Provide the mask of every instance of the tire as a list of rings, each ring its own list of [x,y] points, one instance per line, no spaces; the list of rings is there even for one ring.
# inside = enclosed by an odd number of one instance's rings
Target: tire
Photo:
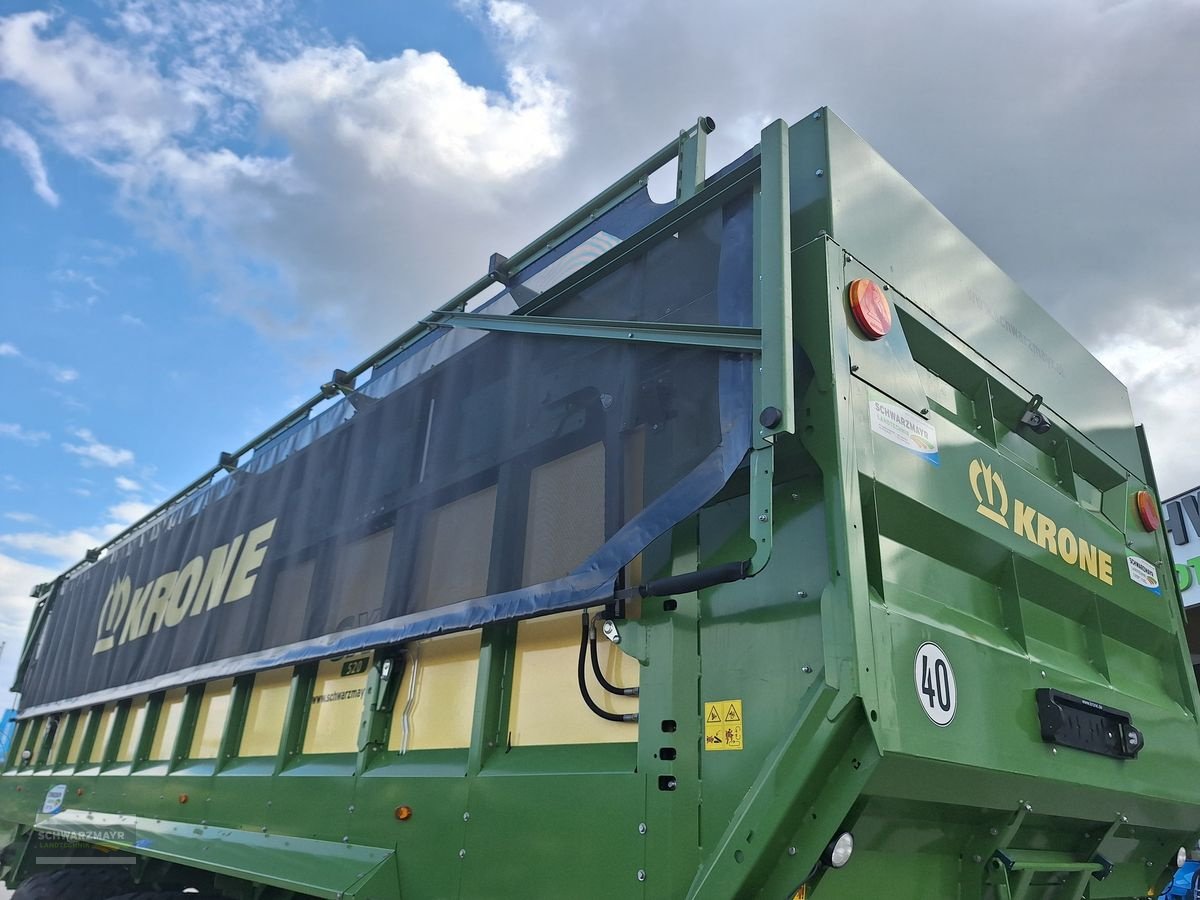
[[[186,893],[182,891],[143,891],[123,894],[105,899],[107,900],[225,900],[214,896],[194,893]]]
[[[122,871],[116,867],[99,865],[80,865],[35,873],[21,882],[12,895],[12,900],[106,900],[117,892],[130,889],[133,885],[128,872]]]

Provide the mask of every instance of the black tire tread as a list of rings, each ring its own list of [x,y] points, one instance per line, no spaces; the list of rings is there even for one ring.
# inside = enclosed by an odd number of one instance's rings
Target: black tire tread
[[[103,866],[76,866],[35,873],[20,883],[12,895],[13,900],[107,900],[116,891],[128,890],[132,883],[126,871],[114,871]]]

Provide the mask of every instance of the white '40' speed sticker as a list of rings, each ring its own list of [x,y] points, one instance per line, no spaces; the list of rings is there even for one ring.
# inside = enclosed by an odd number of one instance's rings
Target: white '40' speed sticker
[[[954,673],[949,661],[939,646],[927,641],[918,648],[915,660],[915,682],[918,699],[927,716],[938,726],[946,726],[954,720],[957,704],[957,689]]]

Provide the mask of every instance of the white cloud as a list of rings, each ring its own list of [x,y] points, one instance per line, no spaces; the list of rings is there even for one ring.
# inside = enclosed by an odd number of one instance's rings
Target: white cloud
[[[87,530],[77,529],[63,532],[21,532],[10,534],[0,534],[0,544],[19,551],[51,559],[63,567],[70,565],[81,560],[88,549],[97,547],[107,539],[103,534]],[[119,533],[114,529],[113,534]]]
[[[539,17],[527,4],[510,0],[492,0],[487,5],[487,16],[490,23],[500,31],[502,35],[512,40],[521,41],[530,37],[536,30],[540,23]]]
[[[32,431],[16,423],[0,423],[0,437],[8,438],[31,444],[37,444],[49,438],[49,434],[41,431]]]
[[[102,287],[92,275],[68,267],[63,269],[57,269],[51,272],[49,277],[54,281],[66,284],[74,283],[81,284],[98,293],[108,294],[108,290]]]
[[[57,207],[60,202],[59,196],[51,187],[38,144],[28,132],[9,119],[0,117],[0,145],[14,154],[30,178],[35,193],[50,206]]]
[[[48,36],[56,17],[41,11],[10,15],[0,26],[0,77],[18,83],[50,111],[57,138],[67,151],[118,167],[129,164],[129,154],[144,155],[159,147],[176,128],[186,128],[197,114],[196,105],[159,77],[150,61],[137,54],[123,51],[93,36],[74,21],[68,21],[57,35]]]
[[[376,179],[443,187],[469,177],[487,186],[506,182],[560,157],[564,151],[565,99],[560,88],[539,73],[525,68],[509,71],[510,97],[497,97],[482,88],[466,84],[441,53],[406,50],[400,56],[381,61],[369,60],[358,48],[348,47],[310,48],[297,58],[280,63],[260,63],[255,70],[262,87],[261,107],[267,124],[300,144],[310,143],[321,131],[333,146],[358,159]]]
[[[1097,353],[1102,362],[1130,387],[1135,411],[1146,424],[1147,440],[1155,460],[1160,490],[1165,498],[1200,485],[1200,461],[1193,450],[1200,445],[1200,422],[1194,414],[1196,387],[1200,382],[1200,362],[1196,359],[1194,348],[1200,345],[1200,327],[1189,314],[1159,309],[1148,303],[1135,319],[1135,328],[1102,344]]]
[[[16,511],[4,512],[4,517],[10,520],[25,524],[34,523],[40,521],[38,516],[31,513]]]
[[[129,500],[115,505],[108,508],[107,513],[111,521],[124,527],[131,525],[141,519],[154,509],[154,505],[139,501]]]
[[[150,512],[154,507],[150,504],[129,500],[108,507],[103,522],[94,526],[55,531],[51,530],[20,532],[0,535],[0,545],[22,553],[44,559],[63,569],[82,560],[88,550],[100,547]]]
[[[874,8],[868,22],[853,5],[764,3],[754,16],[730,17],[717,4],[696,3],[684,17],[671,5],[616,0],[602,14],[571,3],[464,0],[462,6],[491,42],[505,75],[498,91],[471,83],[443,56],[429,51],[374,58],[359,47],[291,31],[292,11],[269,0],[217,7],[205,2],[117,2],[104,29],[90,31],[67,14],[25,13],[0,19],[0,77],[17,84],[37,106],[36,132],[114,181],[123,210],[217,281],[222,307],[245,316],[275,338],[350,333],[368,350],[481,273],[490,251],[511,252],[704,112],[721,126],[709,142],[710,169],[752,146],[765,119],[799,117],[828,102],[955,222],[1089,344],[1108,354],[1139,339],[1129,312],[1137,304],[1175,316],[1192,305],[1200,280],[1194,254],[1200,231],[1185,185],[1194,183],[1194,149],[1200,142],[1195,86],[1200,80],[1200,18],[1187,3],[1129,4],[1068,0],[1056,4],[898,3]],[[1192,478],[1184,446],[1160,441],[1152,430],[1164,482]],[[831,36],[851,34],[887,51],[881,64],[865,66]],[[1135,401],[1148,419],[1160,414],[1151,379],[1134,382]],[[1160,355],[1177,345],[1157,331],[1145,351]],[[712,65],[713,48],[754,65]],[[1200,371],[1179,371],[1194,384]]]
[[[115,479],[115,484],[118,489],[127,492],[139,492],[142,488],[138,482],[124,476],[117,476]]]
[[[20,651],[36,601],[30,597],[31,589],[37,585],[51,581],[58,573],[46,567],[29,563],[5,554],[0,554],[0,639],[5,645],[5,651],[0,658],[0,693],[7,692],[12,682]]]
[[[48,375],[58,383],[68,383],[76,381],[79,377],[79,373],[71,368],[62,367],[54,363],[34,358],[23,353],[12,343],[0,343],[0,357],[9,357],[19,361],[28,368]]]
[[[135,327],[144,327],[145,325],[144,321],[140,318],[134,315],[127,313],[122,313],[118,320],[123,324]]]
[[[83,443],[79,444],[63,443],[63,447],[67,452],[80,456],[83,460],[85,465],[98,464],[109,467],[117,467],[130,464],[134,461],[134,454],[130,449],[118,448],[100,442],[89,429],[81,428],[71,433]]]

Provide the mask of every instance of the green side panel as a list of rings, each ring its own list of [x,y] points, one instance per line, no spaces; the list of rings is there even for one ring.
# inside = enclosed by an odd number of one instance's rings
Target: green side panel
[[[828,230],[841,247],[860,259],[905,296],[1033,394],[1043,395],[1052,420],[1056,415],[1070,422],[1139,479],[1145,479],[1127,389],[1060,324],[1034,301],[835,114],[824,111],[829,156],[826,172],[831,198],[831,223]]]
[[[133,851],[145,857],[203,868],[233,878],[247,877],[266,885],[331,900],[382,900],[399,896],[394,852],[377,848],[253,832],[126,815],[68,810],[40,821],[37,827],[44,832],[68,836],[99,833],[124,836],[108,842],[111,847]]]

